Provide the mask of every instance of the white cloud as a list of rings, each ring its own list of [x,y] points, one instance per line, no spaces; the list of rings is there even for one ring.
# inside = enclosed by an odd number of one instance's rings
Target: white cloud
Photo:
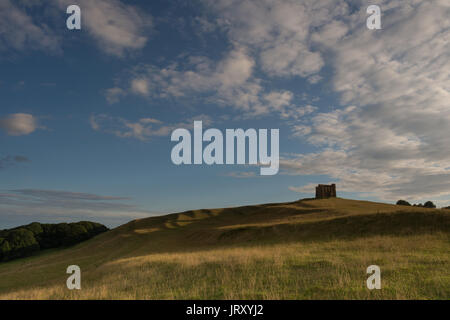
[[[450,195],[450,186],[444,179],[450,175],[450,122],[450,80],[444,70],[450,70],[450,23],[448,19],[450,6],[445,2],[383,1],[383,30],[376,32],[354,29],[343,39],[339,39],[330,50],[333,54],[332,64],[336,71],[336,76],[332,79],[334,88],[342,97],[342,105],[351,104],[355,106],[315,115],[302,134],[312,144],[335,148],[341,157],[326,151],[301,157],[292,161],[302,164],[296,168],[290,168],[292,173],[311,174],[323,173],[338,181],[341,188],[348,191],[369,191],[382,198],[394,200],[399,197],[414,197],[419,198]],[[351,20],[360,17],[358,13],[349,21],[349,27],[357,25]],[[321,35],[316,38],[326,39],[326,43],[332,43],[328,36]],[[328,170],[314,168],[313,163],[318,167],[327,166]]]
[[[206,101],[225,107],[230,107],[247,117],[262,115],[273,113],[278,114],[284,118],[292,117],[297,118],[310,112],[309,108],[299,107],[293,103],[294,94],[287,90],[268,90],[263,87],[260,80],[253,75],[255,66],[255,62],[245,49],[237,47],[225,54],[223,58],[215,63],[205,57],[194,56],[189,58],[187,65],[181,65],[174,63],[162,68],[153,65],[141,66],[130,72],[131,76],[121,88],[115,87],[107,90],[107,98],[109,102],[117,102],[119,97],[129,93],[153,99],[178,98],[188,98],[200,95],[204,96]]]
[[[20,113],[15,113],[17,114],[12,114],[4,118],[0,118],[0,128],[6,131],[7,135],[16,136],[27,135],[42,127],[39,126],[37,120],[34,116],[30,114]]]
[[[254,53],[255,68],[261,68],[267,75],[285,78],[295,76],[306,77],[311,84],[320,81],[319,71],[326,65],[332,70],[331,87],[340,97],[341,106],[333,106],[333,111],[313,114],[309,121],[290,121],[294,134],[323,150],[312,154],[301,154],[284,162],[284,169],[296,174],[327,174],[331,180],[338,181],[342,191],[366,191],[385,199],[409,195],[417,197],[450,195],[450,188],[441,177],[447,177],[450,172],[450,79],[445,71],[450,69],[450,7],[449,1],[385,0],[378,2],[382,8],[382,30],[369,30],[365,27],[367,2],[361,0],[347,1],[241,1],[227,0],[205,1],[218,16],[219,25],[225,30],[231,42]],[[261,90],[253,95],[267,97],[276,108],[285,105],[289,99],[289,94],[269,94]]]
[[[331,22],[322,26],[318,31],[313,33],[311,37],[313,42],[317,42],[324,46],[331,48],[339,41],[345,36],[348,31],[348,27],[344,22],[340,21],[332,20]]]
[[[245,83],[249,79],[252,74],[254,63],[253,59],[242,49],[238,49],[230,52],[230,53],[219,65],[217,72],[218,81],[223,88],[227,88],[239,86]]]
[[[323,78],[319,75],[315,74],[317,75],[313,75],[307,78],[307,81],[312,84],[316,84],[320,82]]]
[[[316,0],[312,1],[297,1],[293,0],[279,1],[264,0],[250,1],[228,0],[205,0],[207,7],[215,12],[220,17],[218,21],[220,26],[226,31],[231,42],[246,47],[252,48],[256,53],[262,69],[270,76],[296,76],[307,77],[318,73],[325,64],[321,53],[313,48],[310,38],[310,30],[325,23],[340,14],[348,13],[348,7],[345,1],[334,1],[332,6],[329,1]]]
[[[149,14],[134,6],[126,4],[118,0],[80,0],[76,2],[81,9],[82,30],[86,30],[96,42],[100,49],[108,54],[123,57],[127,53],[142,49],[148,42],[149,33],[152,29],[153,19]],[[0,50],[4,49],[27,50],[41,50],[51,52],[57,52],[61,51],[63,27],[55,29],[54,25],[60,21],[55,22],[55,17],[65,17],[66,8],[74,2],[67,0],[59,0],[46,4],[39,2],[1,0],[0,5]],[[48,22],[53,23],[52,27],[42,21],[51,18]],[[45,4],[45,15],[39,12]],[[30,14],[33,9],[33,15]]]
[[[324,64],[322,59],[320,53],[309,51],[307,47],[300,43],[295,42],[294,38],[292,41],[285,42],[278,44],[275,43],[272,48],[264,50],[261,54],[262,65],[265,71],[270,75],[282,76],[297,75],[303,77],[307,77],[320,71]]]
[[[294,135],[319,148],[316,153],[299,155],[284,162],[285,171],[296,174],[325,175],[338,182],[341,190],[358,192],[363,190],[386,199],[409,195],[419,197],[429,195],[450,196],[450,187],[437,177],[450,175],[450,79],[446,70],[450,70],[450,7],[449,1],[379,0],[382,11],[382,30],[367,30],[366,25],[366,0],[306,0],[301,2],[292,0],[277,1],[265,0],[206,0],[208,13],[216,15],[216,26],[226,33],[232,48],[221,60],[215,62],[205,57],[191,57],[187,64],[173,63],[165,67],[148,66],[134,71],[132,77],[121,87],[124,91],[153,98],[179,98],[193,96],[206,96],[207,100],[223,106],[228,106],[246,116],[277,114],[284,119],[288,119]],[[333,111],[316,113],[316,107],[296,104],[294,91],[270,87],[270,80],[286,79],[300,76],[313,84],[322,81],[340,97],[340,104],[332,107]],[[325,66],[333,71],[328,79],[322,79],[320,73]]]
[[[149,93],[148,83],[147,79],[143,78],[139,79],[133,79],[131,82],[131,91],[134,93],[139,94],[145,96],[147,96]]]
[[[293,93],[289,91],[272,91],[264,96],[263,98],[275,109],[279,109],[290,105],[293,98]]]
[[[203,121],[203,125],[208,127],[212,122],[209,116],[201,115],[188,119],[183,122],[168,124],[153,118],[142,118],[135,121],[128,120],[120,117],[115,117],[105,114],[99,114],[97,115],[91,115],[90,119],[90,123],[93,130],[112,134],[121,138],[134,138],[144,142],[153,137],[158,137],[169,136],[173,130],[180,128],[184,128],[188,129],[193,127],[194,120],[199,121]]]
[[[77,4],[81,7],[82,15],[82,25],[97,42],[99,47],[107,53],[121,57],[128,52],[141,49],[147,44],[149,31],[151,31],[152,23],[152,18],[149,14],[134,6],[125,4],[118,0],[98,0],[94,1],[88,0],[79,0]],[[74,3],[69,0],[58,0],[60,7],[64,9],[69,5]]]
[[[126,95],[126,91],[118,87],[113,87],[115,88],[110,88],[106,90],[105,91],[105,96],[108,103],[113,104],[119,102],[120,98],[125,95]]]

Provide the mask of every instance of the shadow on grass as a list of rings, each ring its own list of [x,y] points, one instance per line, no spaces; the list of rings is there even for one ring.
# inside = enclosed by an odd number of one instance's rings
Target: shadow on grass
[[[427,234],[438,232],[450,233],[450,215],[432,212],[409,212],[400,211],[392,213],[382,213],[363,215],[358,215],[308,222],[285,224],[281,224],[269,226],[253,226],[239,227],[234,229],[223,231],[218,237],[219,242],[230,241],[236,240],[259,241],[265,239],[270,239],[276,242],[282,242],[295,240],[312,242],[328,241],[337,239],[350,240],[372,236],[381,236],[385,235],[404,236]]]

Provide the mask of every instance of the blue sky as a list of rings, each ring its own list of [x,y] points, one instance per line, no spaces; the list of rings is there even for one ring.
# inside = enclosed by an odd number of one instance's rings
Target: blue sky
[[[431,199],[442,206],[450,203],[450,132],[449,27],[447,1],[332,1],[194,1],[189,4],[181,1],[126,1],[113,0],[89,1],[17,1],[3,0],[0,7],[0,229],[34,221],[49,222],[92,220],[115,226],[135,218],[189,209],[287,201],[313,196],[314,184],[335,182],[341,197],[392,202],[402,198],[416,203]],[[176,166],[172,163],[170,134],[175,128],[192,126],[194,120],[203,120],[204,128],[280,128],[280,172],[274,176],[259,176],[259,168],[248,166]],[[66,29],[66,8],[71,3],[81,7],[82,29],[78,31]],[[366,7],[378,3],[382,9],[382,30],[368,30]]]

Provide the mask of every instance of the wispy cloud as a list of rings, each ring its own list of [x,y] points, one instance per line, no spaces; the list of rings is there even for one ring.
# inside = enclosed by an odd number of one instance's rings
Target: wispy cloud
[[[204,125],[210,125],[212,122],[209,116],[203,115],[199,115],[186,120],[182,122],[169,124],[153,118],[142,118],[135,121],[128,120],[121,117],[115,117],[105,114],[99,114],[97,115],[91,115],[90,119],[90,123],[93,130],[112,134],[121,138],[134,138],[142,141],[146,141],[153,137],[158,137],[169,136],[173,130],[180,128],[184,128],[188,129],[193,127],[194,120],[198,121],[202,120]]]
[[[40,50],[54,52],[58,52],[61,48],[60,37],[45,24],[37,21],[27,12],[28,6],[19,1],[2,0],[0,3],[0,50],[12,49],[20,51],[25,50]]]
[[[226,174],[227,176],[235,178],[252,178],[259,177],[261,176],[252,171],[234,171]]]
[[[51,222],[62,221],[78,221],[81,219],[100,220],[115,226],[135,218],[149,217],[153,213],[140,209],[135,205],[125,202],[133,199],[128,197],[112,196],[106,196],[88,193],[53,190],[29,189],[19,189],[17,190],[10,190],[0,193],[0,216],[3,221],[18,221],[18,220],[30,222],[38,220]]]
[[[85,0],[80,0],[75,3],[81,7],[82,21],[82,30],[86,30],[101,51],[119,57],[124,57],[129,53],[137,51],[145,47],[148,41],[153,24],[153,19],[151,15],[132,5],[127,4],[118,0],[99,0],[95,1]],[[54,28],[42,22],[59,23],[60,16],[64,17],[66,13],[66,8],[74,3],[69,0],[58,0],[47,3],[39,1],[32,2],[28,1],[21,1],[1,0],[0,5],[0,50],[14,49],[18,51],[37,50],[53,53],[63,51],[64,26],[59,28]],[[43,14],[41,9],[45,5],[45,10],[47,14]]]
[[[129,197],[103,196],[94,194],[86,193],[75,192],[59,191],[50,190],[30,189],[19,189],[17,190],[11,190],[11,192],[30,197],[43,200],[43,199],[50,200],[60,200],[64,201],[69,200],[78,200],[97,201],[101,201],[108,200],[106,201],[117,200],[130,200]]]
[[[14,156],[10,155],[6,155],[8,156],[0,157],[0,170],[5,168],[13,166],[20,163],[30,162],[30,159],[24,156],[18,155]]]

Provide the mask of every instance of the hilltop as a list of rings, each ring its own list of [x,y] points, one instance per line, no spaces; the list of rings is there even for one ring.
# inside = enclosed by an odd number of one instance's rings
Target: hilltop
[[[318,200],[306,199],[300,201],[217,209],[205,209],[135,220],[70,248],[49,250],[32,257],[0,264],[0,298],[67,299],[257,299],[299,299],[310,298],[327,299],[416,298],[423,299],[450,298],[450,211],[399,206],[372,202],[334,198]],[[82,272],[82,291],[69,291],[65,286],[66,276],[65,269],[72,264],[80,265]],[[373,263],[379,265],[382,271],[382,290],[369,291],[365,286],[366,268]]]

